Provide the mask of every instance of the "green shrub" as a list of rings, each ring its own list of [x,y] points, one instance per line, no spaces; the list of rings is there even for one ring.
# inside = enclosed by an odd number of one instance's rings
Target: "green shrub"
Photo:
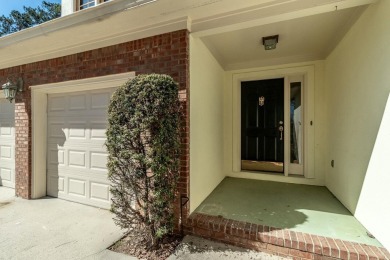
[[[178,97],[178,87],[171,77],[164,75],[152,74],[137,76],[116,90],[109,104],[107,138],[106,145],[109,153],[107,166],[109,173],[109,178],[112,183],[111,191],[113,196],[111,210],[116,214],[115,221],[122,228],[131,231],[140,231],[146,238],[150,246],[156,246],[165,235],[172,233],[174,224],[174,202],[179,171],[179,151],[180,147],[179,136],[179,119],[180,105]]]

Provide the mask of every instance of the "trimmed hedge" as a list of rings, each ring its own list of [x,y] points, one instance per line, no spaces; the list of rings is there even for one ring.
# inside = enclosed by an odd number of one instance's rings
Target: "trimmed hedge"
[[[109,153],[108,162],[109,179],[112,183],[111,191],[113,196],[111,211],[116,214],[115,221],[122,228],[131,231],[142,231],[151,246],[156,246],[165,235],[172,233],[174,225],[174,202],[179,172],[179,157],[180,141],[179,137],[180,117],[180,103],[178,97],[178,85],[168,75],[149,74],[151,75],[139,75],[116,90],[111,99],[108,112],[108,128],[106,133],[107,137],[106,145]]]

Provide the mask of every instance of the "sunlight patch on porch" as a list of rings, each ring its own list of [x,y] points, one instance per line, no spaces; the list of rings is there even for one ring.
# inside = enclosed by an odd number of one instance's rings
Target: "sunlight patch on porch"
[[[199,213],[216,216],[223,216],[224,218],[281,228],[286,228],[294,231],[312,234],[371,245],[382,246],[377,240],[368,236],[367,231],[351,213],[324,187],[284,183],[254,180],[234,178],[226,177],[200,205],[194,212]]]

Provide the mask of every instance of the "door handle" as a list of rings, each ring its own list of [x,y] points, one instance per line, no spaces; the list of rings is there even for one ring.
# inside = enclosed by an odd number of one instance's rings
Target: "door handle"
[[[283,126],[279,126],[280,136],[280,140],[283,140],[283,130],[284,130]]]

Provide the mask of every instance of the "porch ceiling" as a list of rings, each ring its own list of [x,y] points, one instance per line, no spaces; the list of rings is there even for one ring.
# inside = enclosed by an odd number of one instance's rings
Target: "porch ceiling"
[[[297,62],[325,59],[348,31],[367,6],[360,6],[351,8],[285,21],[244,29],[203,37],[204,42],[224,69],[228,70],[250,68],[250,67],[274,65]],[[275,50],[265,51],[261,41],[262,37],[268,36],[279,34],[279,42]]]

